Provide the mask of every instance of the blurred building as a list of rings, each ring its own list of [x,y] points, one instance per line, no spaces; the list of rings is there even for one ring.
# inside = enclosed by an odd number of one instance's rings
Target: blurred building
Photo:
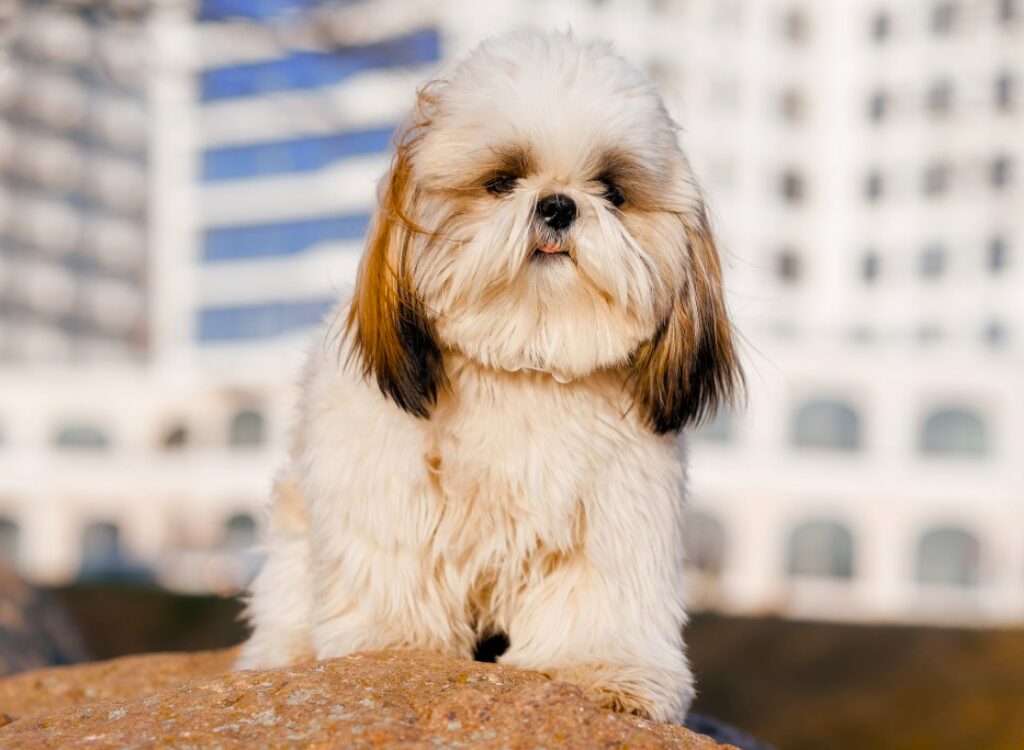
[[[706,186],[726,262],[733,313],[744,336],[750,394],[747,407],[697,432],[692,449],[691,590],[696,604],[729,611],[826,618],[998,622],[1024,619],[1024,444],[1022,242],[1024,3],[1008,0],[917,0],[864,4],[852,0],[523,0],[509,3],[274,0],[164,1],[117,23],[81,9],[69,15],[95,36],[130,22],[145,28],[146,74],[135,99],[149,126],[138,161],[148,185],[133,251],[145,268],[135,289],[147,301],[137,342],[146,364],[70,371],[9,368],[0,378],[0,545],[14,546],[24,571],[43,580],[62,580],[114,559],[155,573],[162,583],[179,588],[230,588],[251,572],[253,560],[241,556],[285,445],[294,370],[322,315],[352,279],[393,129],[409,106],[417,83],[488,35],[524,26],[572,28],[581,36],[606,36],[659,83],[683,128],[681,138]],[[64,269],[53,252],[15,234],[3,234],[0,279],[22,261]],[[38,192],[13,171],[28,149],[0,150],[4,173],[3,215]],[[20,285],[0,300],[0,325],[24,318],[19,292],[33,309],[55,298]],[[21,41],[13,47],[18,81],[38,67]],[[8,109],[7,134],[22,126],[22,108]],[[31,16],[53,13],[53,3],[38,3]],[[90,282],[71,264],[72,285]],[[93,141],[67,135],[77,149]]]
[[[735,257],[729,282],[734,313],[748,339],[749,409],[731,421],[726,416],[704,433],[693,455],[695,542],[704,569],[697,591],[712,605],[741,611],[782,611],[799,616],[856,619],[1019,620],[1024,612],[1024,550],[1018,534],[1024,520],[1024,406],[1021,353],[1024,221],[1020,172],[1024,153],[1020,89],[1024,74],[1024,6],[1007,1],[863,3],[833,1],[825,3],[746,3],[742,48],[749,57],[733,116],[752,126],[725,136],[739,145],[723,171],[733,183],[714,186],[721,228]]]
[[[435,23],[410,30],[334,33],[328,9],[288,14],[310,4],[296,3],[243,4],[210,0],[199,5],[194,31],[198,60],[192,75],[195,137],[193,154],[195,203],[192,306],[177,311],[188,317],[186,348],[197,348],[204,362],[228,361],[236,367],[239,356],[267,359],[272,352],[289,360],[306,345],[311,331],[337,301],[340,290],[353,279],[373,206],[374,186],[387,165],[392,132],[410,102],[417,84],[439,65],[441,52],[440,32]]]
[[[146,354],[148,339],[146,311],[148,124],[138,13],[107,13],[98,7],[69,12],[51,3],[29,3],[6,23],[12,26],[0,86],[0,361],[78,362],[96,360],[137,360]]]

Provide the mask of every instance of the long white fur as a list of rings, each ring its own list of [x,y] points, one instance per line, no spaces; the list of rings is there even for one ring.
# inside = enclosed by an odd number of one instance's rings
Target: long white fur
[[[661,101],[647,81],[603,44],[583,44],[568,35],[519,34],[487,42],[432,87],[431,121],[414,154],[415,220],[428,228],[445,226],[444,237],[417,239],[411,264],[416,292],[436,329],[449,382],[427,420],[403,412],[360,372],[350,337],[326,334],[314,345],[305,375],[292,459],[277,480],[265,566],[252,586],[249,616],[255,629],[238,662],[240,668],[267,667],[385,647],[428,649],[470,659],[480,636],[505,631],[511,642],[500,662],[570,680],[604,703],[662,720],[683,720],[694,691],[684,648],[683,548],[684,458],[676,435],[656,435],[630,400],[627,365],[630,353],[653,334],[688,270],[681,222],[699,208],[700,197]],[[608,147],[630,154],[660,187],[653,210],[616,212],[589,171],[597,154]],[[535,201],[554,190],[573,196],[581,213],[571,230],[576,262],[530,263]],[[464,184],[497,147],[526,142],[537,166],[508,196],[468,196],[456,212],[449,203],[450,186]]]

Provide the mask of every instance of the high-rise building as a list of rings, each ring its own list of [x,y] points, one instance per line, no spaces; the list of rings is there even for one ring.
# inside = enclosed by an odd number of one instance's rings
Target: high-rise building
[[[178,18],[190,37],[192,66],[165,70],[165,75],[187,78],[190,138],[164,128],[168,146],[193,167],[158,183],[166,192],[192,198],[179,220],[189,229],[177,231],[179,245],[168,247],[166,265],[176,284],[161,300],[167,311],[164,348],[168,356],[214,367],[252,361],[289,363],[354,276],[375,198],[375,184],[387,166],[392,133],[413,98],[416,84],[441,62],[441,31],[431,18],[408,27],[363,29],[339,25],[332,11],[348,9],[343,4],[291,2],[249,4],[208,0],[199,4],[192,18]]]
[[[1024,399],[1018,386],[1024,373],[1020,336],[1024,268],[1017,257],[1024,238],[1019,170],[1024,154],[1024,120],[1014,94],[1024,70],[1024,16],[1019,3],[998,1],[880,3],[826,2],[743,3],[741,43],[733,60],[739,95],[734,129],[725,124],[716,148],[725,155],[736,144],[732,185],[712,185],[721,233],[734,257],[729,282],[733,312],[747,340],[749,406],[698,434],[693,456],[695,560],[704,571],[698,593],[723,608],[839,618],[1009,620],[1024,613],[1024,553],[1017,531],[1024,517]]]
[[[232,580],[228,569],[285,446],[295,368],[322,315],[352,281],[392,133],[422,80],[489,35],[523,27],[572,29],[582,37],[608,37],[660,85],[708,197],[747,363],[749,401],[692,436],[690,544],[693,599],[724,610],[857,619],[1024,620],[1024,525],[1023,262],[1022,166],[1024,162],[1024,4],[1013,0],[917,0],[864,5],[856,0],[525,0],[503,3],[372,0],[352,2],[206,0],[192,4],[165,0],[147,14],[145,237],[148,369],[74,379],[4,377],[0,393],[0,549],[8,538],[82,540],[83,549],[113,549],[111,525],[172,585],[194,587]],[[78,486],[54,489],[31,478],[66,476],[82,455],[66,447],[85,442],[99,466],[145,465],[145,472],[107,471]],[[23,550],[32,572],[58,578],[74,572],[78,551],[57,560]],[[31,214],[8,209],[30,193],[18,176],[0,200],[4,232]],[[0,278],[15,260],[53,257],[45,246],[26,254],[19,243],[0,255]],[[7,176],[29,151],[7,147],[0,155]],[[0,326],[21,306],[6,294],[0,304]],[[117,395],[133,407],[135,416],[105,407]],[[41,501],[58,494],[74,513]],[[60,297],[25,294],[33,307]]]
[[[138,360],[147,353],[147,249],[148,118],[141,32],[145,13],[108,5],[59,7],[49,3],[26,3],[18,13],[5,13],[5,45],[0,82],[0,362],[62,362]]]

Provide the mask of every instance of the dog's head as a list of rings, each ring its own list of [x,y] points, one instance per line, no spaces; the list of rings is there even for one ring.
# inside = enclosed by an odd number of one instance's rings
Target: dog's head
[[[484,43],[446,77],[426,84],[398,141],[394,162],[383,184],[347,325],[364,369],[400,407],[425,418],[444,383],[444,351],[454,350],[486,366],[508,371],[537,370],[567,382],[604,368],[628,368],[635,400],[657,432],[674,431],[709,414],[736,391],[741,378],[723,297],[719,260],[695,178],[677,142],[676,129],[651,83],[604,44],[581,43],[568,34],[508,36]]]

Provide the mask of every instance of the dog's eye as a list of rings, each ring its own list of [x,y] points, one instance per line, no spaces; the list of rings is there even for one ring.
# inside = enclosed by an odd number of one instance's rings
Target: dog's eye
[[[599,179],[604,187],[603,197],[615,207],[621,207],[625,202],[625,196],[621,190],[610,178],[603,177]]]
[[[518,180],[517,176],[511,173],[499,172],[494,175],[484,182],[484,188],[489,192],[493,194],[505,194],[513,190]]]

